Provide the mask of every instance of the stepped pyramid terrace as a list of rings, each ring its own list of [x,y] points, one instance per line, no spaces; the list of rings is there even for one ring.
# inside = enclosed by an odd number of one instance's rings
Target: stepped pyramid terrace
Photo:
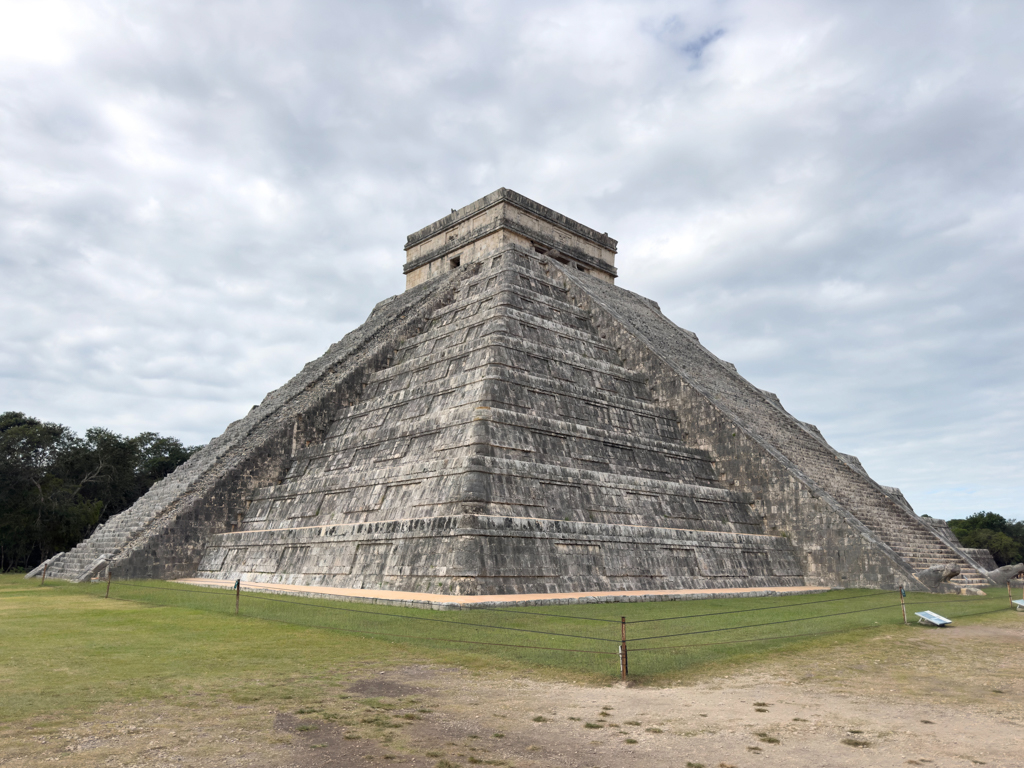
[[[661,313],[656,303],[616,286],[616,241],[510,190],[500,189],[407,237],[406,292],[379,303],[368,319],[125,511],[101,526],[89,539],[49,563],[49,577],[83,581],[109,568],[113,578],[204,578],[277,584],[473,595],[812,586],[926,589],[914,574],[932,565],[957,564],[959,586],[988,585],[985,568],[950,535],[916,515],[898,490],[874,482],[854,457],[835,451],[814,426],[794,418],[773,394],[760,390]]]

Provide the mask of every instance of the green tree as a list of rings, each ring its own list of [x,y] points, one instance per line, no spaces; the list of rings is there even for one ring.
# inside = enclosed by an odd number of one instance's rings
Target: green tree
[[[17,412],[0,414],[0,568],[25,567],[77,543],[100,519],[102,504],[83,498],[80,493],[83,486],[95,478],[98,470],[84,460],[85,444],[71,430],[59,424],[45,423]]]
[[[186,461],[199,447],[185,447],[177,438],[164,437],[152,432],[145,432],[130,438],[102,428],[92,428],[86,431],[87,465],[101,468],[82,489],[84,498],[102,502],[102,521],[127,508],[148,491],[153,484],[172,472],[175,468]],[[88,467],[78,467],[79,473]]]
[[[1024,522],[1009,520],[996,513],[982,511],[963,519],[949,520],[948,524],[963,546],[970,548],[982,548],[989,549],[998,565],[1016,564],[1024,560]]]
[[[147,431],[131,439],[102,428],[88,429],[84,440],[64,425],[43,422],[18,412],[0,413],[0,571],[33,566],[56,553],[72,548],[107,518],[129,507],[155,483],[188,459],[198,447],[185,447],[179,440]]]

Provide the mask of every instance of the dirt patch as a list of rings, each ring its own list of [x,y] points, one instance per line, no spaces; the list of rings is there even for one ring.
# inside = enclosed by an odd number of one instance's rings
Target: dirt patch
[[[947,642],[956,643],[971,640],[979,640],[986,643],[1014,643],[1018,644],[1024,641],[1024,620],[1020,626],[994,626],[990,624],[962,625],[957,625],[935,629],[922,627],[928,633],[918,636],[915,640],[924,642],[941,643]]]
[[[287,757],[295,764],[310,768],[353,768],[357,766],[365,766],[370,762],[382,760],[385,753],[377,740],[357,738],[353,739],[351,730],[347,734],[345,728],[328,721],[318,721],[279,712],[274,721],[274,731],[286,736],[290,748]]]
[[[380,677],[373,677],[358,681],[349,686],[348,690],[355,694],[370,697],[387,697],[396,698],[412,696],[420,692],[420,688],[384,677],[385,673],[379,673]]]
[[[800,766],[965,765],[1019,766],[1016,736],[1024,714],[1012,694],[992,694],[984,706],[961,707],[957,702],[908,701],[891,691],[882,702],[877,695],[838,692],[827,686],[796,684],[791,678],[770,674],[750,674],[689,687],[655,689],[613,687],[598,689],[520,680],[439,682],[438,692],[447,702],[435,719],[405,734],[417,743],[445,741],[444,758],[455,764],[489,763],[522,766],[616,766],[627,768],[668,765],[749,766],[769,757],[771,764]]]
[[[298,702],[260,698],[243,704],[206,695],[181,693],[145,704],[101,709],[82,722],[65,722],[58,717],[0,727],[0,766],[251,766],[315,768],[379,765],[560,767],[597,768],[800,766],[1020,766],[1019,733],[1024,724],[1024,674],[1016,660],[1024,634],[1023,623],[934,629],[910,625],[859,643],[846,642],[797,655],[766,658],[755,666],[707,676],[694,685],[589,687],[419,665],[322,676],[333,681]]]

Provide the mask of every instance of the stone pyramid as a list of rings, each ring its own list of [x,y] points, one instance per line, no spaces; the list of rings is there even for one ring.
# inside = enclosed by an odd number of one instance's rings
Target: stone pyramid
[[[663,315],[655,303],[614,286],[616,241],[504,188],[409,236],[406,248],[407,292],[378,305],[369,319],[131,507],[50,566],[55,577],[84,579],[109,565],[115,576],[241,578],[245,581],[460,594],[507,594],[799,585],[922,587],[912,573],[930,565],[956,561],[964,584],[985,582],[980,565],[916,516],[898,490],[872,482],[856,459],[832,450],[814,427],[795,420],[772,395],[753,386]]]

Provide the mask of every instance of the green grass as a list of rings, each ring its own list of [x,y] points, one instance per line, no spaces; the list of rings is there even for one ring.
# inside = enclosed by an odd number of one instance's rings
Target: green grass
[[[200,708],[209,699],[247,704],[267,699],[299,706],[309,703],[311,687],[320,683],[310,670],[324,670],[326,658],[339,675],[356,668],[365,660],[383,656],[393,663],[415,657],[392,645],[300,625],[294,626],[203,610],[102,598],[93,587],[48,581],[44,587],[21,576],[0,576],[0,689],[0,721],[53,712],[67,717],[113,701],[127,705],[144,700],[179,699]]]
[[[879,631],[927,632],[940,630],[915,626],[903,628],[897,595],[860,590],[786,597],[538,607],[506,611],[428,611],[284,596],[242,594],[240,615],[235,617],[233,592],[158,582],[113,582],[110,599],[104,599],[105,584],[27,581],[20,575],[0,575],[0,717],[15,718],[38,713],[90,710],[100,704],[177,697],[187,702],[192,689],[246,705],[260,701],[290,702],[289,709],[318,706],[313,669],[341,676],[366,664],[439,663],[605,685],[618,679],[619,616],[627,615],[630,677],[643,683],[673,682],[725,665],[746,664],[768,652],[784,654],[861,638]],[[969,615],[1007,608],[1004,590],[992,589],[993,599],[937,595],[909,595],[908,613],[928,607],[957,621],[984,621]],[[823,619],[723,630],[740,625],[762,624],[827,613],[840,614]],[[548,649],[569,649],[610,652],[608,656]],[[641,640],[646,637],[686,632],[684,636]],[[771,638],[822,632],[816,637]],[[748,607],[768,609],[733,614]],[[557,634],[522,633],[517,628]],[[857,597],[827,604],[818,601]]]

